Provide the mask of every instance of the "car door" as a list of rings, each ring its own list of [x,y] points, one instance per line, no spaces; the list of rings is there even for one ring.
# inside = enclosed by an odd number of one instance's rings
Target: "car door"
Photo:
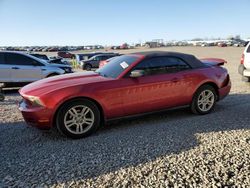
[[[42,78],[42,69],[41,71],[42,64],[34,59],[30,57],[26,56],[22,54],[14,53],[6,53],[5,58],[6,62],[10,65],[11,65],[11,69],[10,73],[12,82],[32,82],[38,80]]]
[[[0,53],[0,82],[7,83],[7,82],[11,82],[11,65],[7,64],[5,60],[4,53]]]
[[[180,72],[190,69],[188,65],[184,63],[180,65],[172,60],[171,57],[154,57],[156,58],[147,59],[140,63],[134,68],[130,71],[137,70],[144,70],[144,76],[136,78],[132,78],[127,75],[121,82],[121,87],[123,87],[123,99],[124,115],[129,115],[148,112],[177,106],[182,105],[186,101],[181,99],[182,94],[186,90],[183,88],[185,85],[183,74]]]
[[[176,93],[175,97],[176,99],[173,106],[181,106],[189,104],[192,100],[193,94],[195,89],[197,85],[197,80],[201,79],[200,78],[200,74],[197,74],[197,70],[192,68],[184,60],[177,57],[172,57],[172,56],[166,58],[167,64],[166,74],[172,75],[174,76],[173,83],[174,81],[176,87],[175,89]]]

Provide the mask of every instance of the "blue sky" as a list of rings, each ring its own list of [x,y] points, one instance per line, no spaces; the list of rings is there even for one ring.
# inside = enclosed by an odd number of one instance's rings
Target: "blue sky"
[[[242,38],[246,38],[250,37],[250,27],[249,23],[250,19],[249,9],[250,5],[250,0],[181,0],[88,0],[0,0],[0,46],[9,45],[77,45],[98,44],[107,45],[124,43],[122,42],[134,43],[146,41],[157,38],[168,40],[174,40],[191,39],[197,37],[225,37],[232,35],[240,34]]]

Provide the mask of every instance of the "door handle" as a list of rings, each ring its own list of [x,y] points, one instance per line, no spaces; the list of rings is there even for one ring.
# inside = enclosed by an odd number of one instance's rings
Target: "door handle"
[[[12,69],[16,69],[14,70],[21,69],[18,67],[12,67]]]
[[[174,78],[170,81],[173,82],[178,82],[180,80],[178,78]]]

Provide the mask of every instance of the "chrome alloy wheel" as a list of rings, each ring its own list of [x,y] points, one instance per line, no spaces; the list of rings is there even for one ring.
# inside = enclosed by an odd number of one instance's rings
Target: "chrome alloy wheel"
[[[82,134],[88,131],[93,125],[95,119],[93,111],[88,107],[83,105],[77,105],[79,106],[74,106],[67,111],[64,117],[64,124],[67,130],[72,133],[75,134]]]
[[[213,92],[210,90],[205,90],[201,92],[198,98],[198,107],[202,112],[206,112],[210,110],[213,106],[215,101],[215,97]]]

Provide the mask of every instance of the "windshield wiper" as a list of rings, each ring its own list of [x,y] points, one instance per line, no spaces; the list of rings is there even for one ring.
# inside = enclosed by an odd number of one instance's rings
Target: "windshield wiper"
[[[100,73],[102,72],[93,71],[98,74],[100,74],[98,75],[105,77],[109,77],[105,74]]]

